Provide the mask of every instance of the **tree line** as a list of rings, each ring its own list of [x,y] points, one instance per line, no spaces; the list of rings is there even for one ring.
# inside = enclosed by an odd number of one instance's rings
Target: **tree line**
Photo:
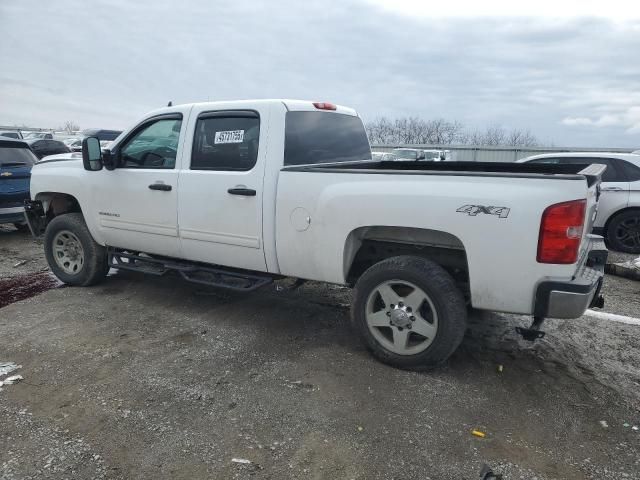
[[[364,125],[371,144],[376,145],[426,144],[455,145],[515,146],[519,147],[536,146],[540,145],[539,141],[528,129],[508,129],[498,126],[490,126],[483,130],[467,130],[461,122],[442,119],[425,120],[417,117],[403,117],[392,120],[386,117],[381,117]]]

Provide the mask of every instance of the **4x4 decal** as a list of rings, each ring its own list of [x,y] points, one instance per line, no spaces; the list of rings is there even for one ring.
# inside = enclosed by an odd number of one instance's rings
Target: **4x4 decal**
[[[464,205],[456,210],[456,212],[469,214],[467,215],[472,216],[477,216],[479,213],[498,216],[500,218],[507,218],[509,214],[510,209],[506,207],[496,206],[469,205]]]

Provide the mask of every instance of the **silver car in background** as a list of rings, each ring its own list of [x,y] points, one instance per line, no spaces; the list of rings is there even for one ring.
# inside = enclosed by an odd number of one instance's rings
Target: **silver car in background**
[[[524,163],[603,164],[607,166],[602,178],[597,216],[594,225],[594,233],[603,235],[610,249],[628,253],[640,254],[640,155],[634,153],[630,154],[597,152],[571,152],[567,153],[554,153],[531,156],[518,161]]]

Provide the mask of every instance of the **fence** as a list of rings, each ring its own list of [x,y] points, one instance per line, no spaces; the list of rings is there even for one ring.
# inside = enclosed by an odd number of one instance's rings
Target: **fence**
[[[496,162],[512,162],[529,156],[547,153],[572,152],[606,152],[629,153],[635,150],[632,148],[588,148],[566,147],[512,147],[456,145],[372,145],[372,151],[378,151],[389,152],[395,148],[411,148],[443,150],[450,150],[450,160],[461,161]]]

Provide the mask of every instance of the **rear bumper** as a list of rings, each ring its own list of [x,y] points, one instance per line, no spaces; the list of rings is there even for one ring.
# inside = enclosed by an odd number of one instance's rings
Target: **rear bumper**
[[[600,294],[604,276],[604,269],[608,253],[602,238],[596,235],[589,235],[589,246],[585,259],[572,280],[560,282],[556,281],[549,281],[543,282],[537,287],[534,311],[535,316],[546,318],[561,318],[568,319],[580,317],[589,308],[593,306],[602,306],[602,300]]]

